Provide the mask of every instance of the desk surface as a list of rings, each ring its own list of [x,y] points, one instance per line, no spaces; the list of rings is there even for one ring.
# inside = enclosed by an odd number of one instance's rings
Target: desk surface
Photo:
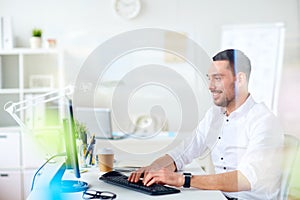
[[[89,184],[91,185],[90,189],[103,190],[110,191],[116,194],[117,194],[117,199],[126,199],[124,200],[131,199],[144,199],[189,199],[189,200],[202,198],[200,199],[221,200],[226,199],[223,194],[219,191],[199,190],[200,189],[190,188],[191,189],[184,188],[180,188],[181,192],[176,194],[165,195],[159,196],[152,196],[141,193],[124,188],[108,184],[102,181],[99,181],[98,177],[102,174],[97,168],[95,169],[90,170],[90,173],[82,174],[82,179],[84,180],[88,180]]]
[[[171,137],[163,135],[145,140],[130,138],[122,140],[100,140],[95,143],[99,146],[95,149],[106,147],[113,148],[116,156],[116,163],[115,167],[134,166],[144,166],[151,163],[152,160],[163,154],[174,145],[173,142],[177,143],[187,136]],[[201,190],[193,188],[180,188],[181,192],[176,194],[157,196],[152,196],[109,184],[99,180],[99,178],[102,174],[97,167],[88,168],[88,172],[82,173],[80,180],[90,183],[88,188],[101,191],[109,191],[117,194],[117,199],[125,200],[140,199],[186,199],[190,200],[197,199],[222,200],[226,200],[221,191]],[[44,192],[39,190],[34,190],[28,197],[29,200],[42,199],[47,199]],[[202,174],[199,165],[193,163],[185,167],[186,171],[192,172],[194,174]],[[82,193],[66,193],[62,195],[60,199],[81,199]],[[68,171],[64,173],[64,179],[74,179],[74,175]]]
[[[193,188],[180,188],[181,192],[176,194],[165,195],[159,196],[152,196],[120,187],[109,184],[99,180],[99,178],[102,174],[97,167],[88,168],[88,172],[82,173],[80,180],[85,181],[89,183],[89,189],[92,189],[102,191],[109,191],[117,194],[117,199],[125,200],[140,199],[186,199],[190,200],[197,199],[223,200],[227,199],[223,195],[221,191],[205,190],[201,190]],[[76,193],[66,193],[60,196],[62,200],[63,199],[82,199],[82,195],[81,191]],[[29,194],[28,200],[40,199],[42,196],[44,200],[45,194],[43,191],[34,191]],[[71,172],[67,171],[64,176],[64,180],[74,176]]]

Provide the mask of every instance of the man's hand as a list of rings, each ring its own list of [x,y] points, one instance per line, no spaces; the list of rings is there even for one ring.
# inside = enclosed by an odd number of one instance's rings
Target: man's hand
[[[166,184],[178,187],[181,187],[184,183],[184,178],[182,174],[179,174],[169,170],[170,169],[164,168],[161,169],[157,171],[150,171],[145,175],[144,176],[143,181],[144,185],[149,186],[155,183],[164,185]]]
[[[151,166],[142,167],[139,169],[131,173],[129,177],[128,176],[128,181],[131,182],[135,182],[135,183],[139,181],[140,179],[141,178],[146,177],[149,172],[151,171],[155,171],[159,170],[158,166],[157,166],[149,165]]]
[[[158,179],[157,174],[155,174],[153,173],[162,172],[166,175],[168,173],[170,176],[171,172],[173,176],[169,178],[174,179],[176,173],[173,172],[177,169],[173,160],[169,155],[164,155],[166,156],[161,157],[154,161],[151,165],[144,167],[143,167],[136,171],[131,173],[131,174],[128,179],[129,182],[138,182],[140,178],[144,177],[144,184],[150,183],[148,184],[148,186],[156,182],[150,181],[152,182],[149,181],[153,179],[154,175],[155,175],[156,178],[154,180]],[[169,184],[170,182],[170,181],[165,182],[167,177],[164,178],[160,180],[162,181],[156,181],[163,184]],[[177,181],[172,180],[171,182],[176,182]],[[145,180],[147,180],[147,183],[145,183]],[[178,185],[178,183],[175,184]],[[165,181],[162,180],[164,179]]]
[[[181,187],[184,183],[184,178],[182,174],[179,174],[172,171],[166,168],[157,169],[156,167],[150,166],[146,166],[148,167],[143,167],[138,170],[134,172],[129,176],[128,181],[133,182],[138,182],[141,177],[143,177],[143,181],[144,185],[149,186],[155,183],[164,185],[166,184],[178,187]]]

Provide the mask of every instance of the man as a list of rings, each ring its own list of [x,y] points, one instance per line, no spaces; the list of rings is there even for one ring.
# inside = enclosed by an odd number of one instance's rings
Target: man
[[[249,59],[243,52],[233,49],[229,49],[219,53],[213,57],[213,64],[208,71],[209,87],[215,106],[209,109],[204,118],[197,127],[195,136],[187,140],[180,146],[175,149],[164,156],[156,160],[149,166],[144,167],[134,172],[129,176],[128,180],[132,182],[137,182],[143,173],[143,183],[148,186],[155,183],[172,185],[178,187],[193,187],[201,189],[214,190],[222,190],[228,199],[277,199],[279,191],[280,175],[280,161],[276,160],[276,156],[283,142],[283,135],[274,115],[271,113],[263,103],[256,103],[248,91],[248,84],[251,71],[251,64]],[[208,148],[211,152],[211,156],[215,169],[216,174],[204,175],[184,175],[175,171],[180,170],[194,159],[202,155]]]

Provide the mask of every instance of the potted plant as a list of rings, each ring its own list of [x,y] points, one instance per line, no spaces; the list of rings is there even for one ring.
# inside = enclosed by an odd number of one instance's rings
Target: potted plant
[[[75,120],[75,127],[76,139],[77,139],[81,140],[83,144],[87,144],[87,136],[88,130],[85,124],[80,122],[77,120]]]
[[[32,36],[30,40],[30,44],[31,48],[41,48],[42,46],[42,31],[43,30],[39,29],[36,28],[32,30]]]
[[[80,163],[82,167],[86,167],[85,158],[85,156],[87,148],[87,136],[88,130],[85,124],[80,122],[76,120],[75,122],[75,126],[76,140],[79,156]]]

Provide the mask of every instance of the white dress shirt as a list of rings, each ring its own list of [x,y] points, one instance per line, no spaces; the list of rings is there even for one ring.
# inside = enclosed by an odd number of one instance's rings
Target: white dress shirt
[[[204,118],[200,123],[194,135],[190,138],[186,139],[183,143],[173,150],[168,153],[174,159],[177,169],[179,170],[196,158],[202,155],[206,150],[210,150],[213,163],[217,174],[231,171],[238,170],[247,178],[251,185],[251,191],[231,192],[226,192],[226,196],[252,200],[257,199],[277,199],[279,188],[281,171],[280,166],[281,160],[279,155],[283,141],[283,133],[276,118],[263,103],[256,103],[250,95],[246,102],[228,116],[226,116],[224,108],[215,106],[209,109]]]

